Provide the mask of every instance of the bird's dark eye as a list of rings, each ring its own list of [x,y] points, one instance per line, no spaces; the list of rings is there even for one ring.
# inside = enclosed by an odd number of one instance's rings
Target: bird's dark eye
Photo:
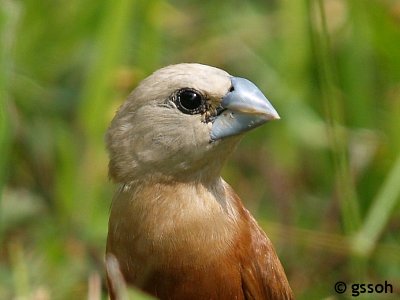
[[[180,109],[183,113],[190,114],[194,114],[203,113],[205,110],[205,101],[203,96],[198,91],[191,89],[183,89],[178,91],[175,98],[175,102],[179,110]]]

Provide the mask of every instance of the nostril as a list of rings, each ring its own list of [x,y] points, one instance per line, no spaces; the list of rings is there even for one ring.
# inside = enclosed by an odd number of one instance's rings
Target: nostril
[[[225,107],[224,109],[221,105],[216,108],[217,115],[219,115],[224,111],[227,109]]]

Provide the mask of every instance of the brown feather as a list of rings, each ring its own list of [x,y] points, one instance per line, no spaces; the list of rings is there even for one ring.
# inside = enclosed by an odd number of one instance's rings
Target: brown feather
[[[242,224],[240,237],[236,249],[237,256],[241,266],[241,270],[242,286],[245,299],[293,299],[294,297],[288,282],[283,268],[278,258],[271,242],[259,226],[256,221],[248,211],[242,204],[239,198],[231,188],[226,184],[230,196],[236,204],[240,213]]]

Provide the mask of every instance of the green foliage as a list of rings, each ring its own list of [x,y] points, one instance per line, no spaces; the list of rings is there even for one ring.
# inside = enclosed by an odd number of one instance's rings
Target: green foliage
[[[80,299],[97,295],[90,278],[104,277],[103,262],[109,208],[114,188],[107,180],[107,156],[104,148],[103,135],[117,107],[142,78],[161,66],[181,62],[199,62],[217,66],[233,74],[251,79],[262,89],[277,109],[282,118],[248,134],[225,168],[224,175],[253,212],[275,243],[297,297],[301,299],[336,297],[333,288],[334,282],[391,282],[399,292],[400,284],[400,204],[400,6],[398,1],[319,0],[281,1],[195,1],[165,0],[69,1],[1,0],[0,12],[0,299]],[[104,283],[102,291],[97,284],[97,292],[106,298]]]

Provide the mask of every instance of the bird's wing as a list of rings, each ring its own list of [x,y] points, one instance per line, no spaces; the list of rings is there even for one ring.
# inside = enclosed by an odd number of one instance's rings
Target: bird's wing
[[[250,240],[248,245],[247,257],[242,257],[242,268],[241,273],[243,290],[244,294],[247,299],[293,299],[293,295],[282,266],[276,254],[272,244],[268,238],[258,225],[252,216],[247,212],[249,219]]]
[[[241,230],[236,249],[236,254],[240,262],[240,267],[243,293],[246,299],[262,299],[287,300],[294,299],[292,291],[290,287],[283,268],[278,258],[271,242],[259,226],[256,221],[248,211],[242,204],[239,198],[231,188],[227,185],[228,189],[228,193],[237,207],[238,211],[241,215],[242,224],[240,224]]]

